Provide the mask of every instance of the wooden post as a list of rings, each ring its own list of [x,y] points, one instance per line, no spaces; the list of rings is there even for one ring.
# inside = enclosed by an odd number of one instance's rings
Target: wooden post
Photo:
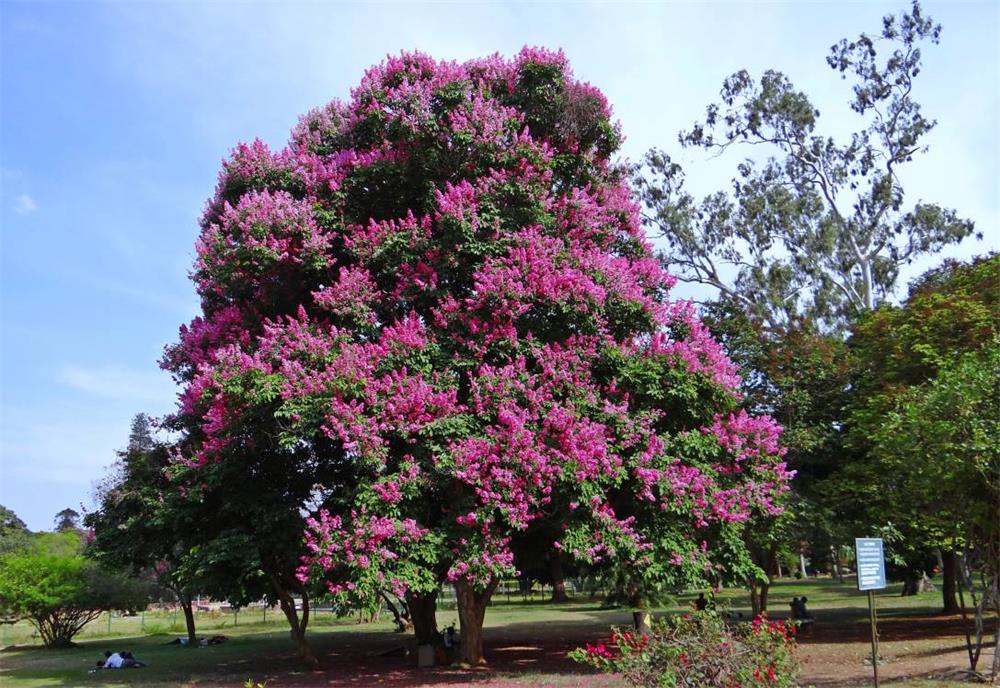
[[[868,598],[870,615],[871,631],[872,657],[872,663],[875,688],[879,688],[878,663],[878,648],[877,617],[874,590],[869,589],[868,592]]]

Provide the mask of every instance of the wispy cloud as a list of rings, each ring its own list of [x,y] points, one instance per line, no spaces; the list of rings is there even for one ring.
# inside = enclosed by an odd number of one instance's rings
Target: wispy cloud
[[[25,424],[16,427],[12,424],[6,428],[5,436],[0,445],[0,453],[4,458],[4,470],[7,478],[30,478],[84,487],[89,486],[116,458],[115,452],[127,443],[130,418],[126,415],[121,418],[85,417],[55,422],[40,422],[24,418]]]
[[[95,404],[92,400],[73,402],[57,399],[46,404],[46,413],[10,405],[0,406],[0,473],[4,479],[0,483],[0,502],[12,509],[34,530],[51,528],[52,516],[60,509],[68,506],[78,510],[90,503],[93,482],[100,479],[117,457],[116,452],[126,445],[129,431],[130,413],[116,408],[113,402]]]
[[[20,194],[14,198],[14,204],[13,208],[15,212],[21,215],[27,215],[37,210],[38,206],[35,200],[28,194]]]
[[[109,294],[121,296],[141,305],[167,313],[176,324],[189,320],[200,312],[200,303],[197,295],[185,276],[186,271],[190,266],[193,260],[188,256],[174,258],[168,268],[168,274],[158,273],[161,278],[159,282],[128,282],[74,267],[68,267],[62,270],[62,275],[86,286],[90,292],[95,290]],[[172,333],[176,331],[174,322],[170,322]],[[172,289],[173,285],[180,285]]]
[[[159,408],[169,408],[176,393],[176,387],[167,374],[157,370],[142,370],[113,365],[94,367],[88,367],[76,365],[65,365],[57,373],[57,380],[64,385],[88,395],[108,399],[155,405]]]

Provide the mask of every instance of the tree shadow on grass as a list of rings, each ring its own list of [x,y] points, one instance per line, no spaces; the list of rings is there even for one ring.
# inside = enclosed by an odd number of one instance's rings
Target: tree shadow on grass
[[[928,640],[963,636],[965,628],[960,615],[948,615],[917,613],[899,613],[893,615],[879,614],[878,623],[879,638],[884,642]],[[824,609],[816,612],[816,618],[809,633],[800,634],[800,640],[803,644],[816,643],[862,643],[870,640],[870,625],[867,618],[859,619],[853,618],[852,610]]]
[[[32,686],[62,686],[141,685],[145,688],[176,686],[240,686],[250,677],[273,688],[288,686],[372,686],[522,685],[591,686],[621,685],[567,658],[570,650],[608,637],[612,626],[628,626],[632,619],[629,609],[605,609],[595,604],[551,608],[545,620],[508,621],[485,629],[486,668],[473,670],[444,667],[418,670],[407,657],[384,654],[407,643],[409,635],[396,634],[386,629],[314,629],[311,641],[324,666],[318,671],[305,671],[286,632],[274,631],[237,635],[222,645],[196,649],[167,644],[174,636],[150,636],[82,641],[77,648],[62,650],[29,650],[5,654],[2,676],[4,685],[30,682]],[[879,626],[883,641],[924,640],[962,635],[961,617],[927,615],[904,610],[897,614],[884,614]],[[804,645],[866,643],[870,626],[855,606],[816,609],[817,619],[811,634],[801,638]],[[105,650],[127,649],[150,665],[146,669],[86,673]],[[935,649],[932,654],[946,654],[957,643],[949,643],[949,648]]]
[[[487,635],[486,652],[490,665],[478,670],[444,667],[417,669],[406,656],[382,656],[385,652],[404,644],[410,637],[386,631],[317,632],[311,641],[323,665],[319,671],[305,671],[286,632],[238,635],[222,645],[195,649],[168,644],[170,637],[148,637],[89,640],[66,650],[29,649],[13,652],[5,657],[0,684],[71,687],[141,685],[145,688],[186,685],[202,687],[215,686],[241,686],[249,677],[272,688],[287,686],[343,686],[536,685],[541,674],[547,684],[554,678],[565,677],[566,682],[554,681],[555,685],[609,685],[603,676],[570,660],[566,654],[579,644],[576,632],[569,638],[550,639],[544,624],[522,624]],[[149,664],[147,668],[90,672],[105,650],[127,649]],[[522,631],[530,631],[531,638],[520,637]],[[600,633],[591,631],[590,637],[598,637]]]

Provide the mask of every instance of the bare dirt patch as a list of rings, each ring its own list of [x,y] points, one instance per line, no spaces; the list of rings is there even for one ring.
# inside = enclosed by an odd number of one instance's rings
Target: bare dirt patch
[[[959,616],[923,615],[909,615],[896,618],[879,619],[880,680],[887,683],[921,681],[956,683],[964,678],[962,671],[969,667],[962,621]],[[801,684],[824,688],[872,685],[870,631],[867,623],[820,623],[810,633],[800,637],[800,655],[804,662]],[[993,658],[985,649],[979,667],[987,666]]]
[[[620,679],[596,673],[567,659],[570,649],[607,637],[603,631],[567,624],[554,632],[550,625],[534,627],[529,624],[516,624],[489,630],[487,641],[488,667],[474,670],[451,668],[417,669],[403,656],[378,656],[399,643],[399,638],[382,633],[362,634],[330,638],[331,644],[322,648],[325,653],[324,671],[268,677],[268,688],[316,686],[419,686],[425,688],[469,685],[483,688],[532,686],[613,688],[624,686]],[[960,670],[968,666],[960,617],[911,615],[880,620],[880,677],[885,684],[905,684],[916,681],[942,688],[959,684]],[[800,654],[805,666],[799,684],[819,688],[841,688],[871,685],[870,640],[868,623],[819,621],[811,631],[801,637]],[[980,661],[987,664],[992,657],[985,654]]]

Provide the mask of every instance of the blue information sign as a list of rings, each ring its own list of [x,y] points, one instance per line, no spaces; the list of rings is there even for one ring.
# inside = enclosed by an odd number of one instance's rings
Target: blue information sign
[[[858,591],[881,589],[886,587],[886,581],[883,548],[883,542],[881,538],[855,538]]]

